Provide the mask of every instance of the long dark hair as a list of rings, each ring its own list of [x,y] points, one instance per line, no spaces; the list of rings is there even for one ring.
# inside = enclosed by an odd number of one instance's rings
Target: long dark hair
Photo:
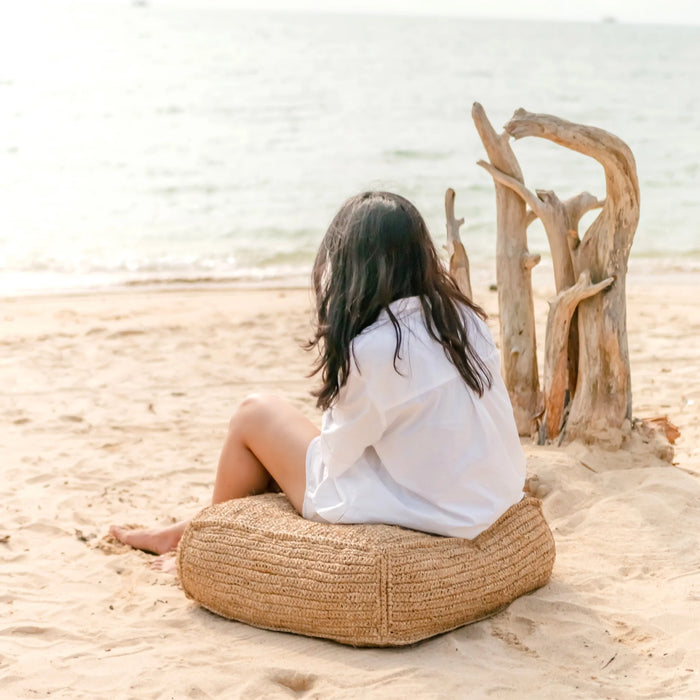
[[[443,346],[445,352],[467,384],[480,396],[491,383],[491,374],[469,343],[460,304],[471,309],[483,319],[486,312],[462,294],[440,261],[424,220],[413,204],[403,197],[387,192],[364,192],[348,200],[335,216],[322,241],[313,266],[312,279],[316,300],[316,328],[307,348],[318,347],[319,355],[312,374],[320,373],[322,384],[314,394],[318,407],[324,410],[333,404],[350,371],[351,340],[375,321],[384,308],[396,332],[394,367],[400,355],[402,333],[400,324],[388,305],[395,300],[418,295],[429,334]]]

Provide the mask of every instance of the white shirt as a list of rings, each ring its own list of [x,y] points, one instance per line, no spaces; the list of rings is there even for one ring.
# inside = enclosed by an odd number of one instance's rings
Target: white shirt
[[[333,406],[323,414],[321,435],[312,441],[306,455],[306,488],[302,514],[309,519],[338,523],[382,522],[438,534],[472,539],[491,525],[512,505],[521,500],[525,476],[525,460],[517,432],[507,391],[501,378],[499,356],[487,325],[471,311],[465,308],[465,322],[470,343],[492,374],[492,387],[481,397],[468,387],[442,348],[427,332],[418,296],[394,301],[390,307],[402,326],[402,342],[396,372],[392,366],[397,336],[386,312],[352,341],[350,373]]]

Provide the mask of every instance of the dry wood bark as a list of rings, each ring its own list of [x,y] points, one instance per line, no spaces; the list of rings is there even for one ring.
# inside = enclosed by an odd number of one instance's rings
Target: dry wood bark
[[[578,305],[582,300],[590,297],[607,288],[615,281],[612,277],[592,285],[589,272],[584,270],[575,284],[562,291],[551,301],[546,328],[543,382],[545,411],[542,429],[543,436],[550,440],[558,436],[561,431],[564,415],[566,393],[569,388],[569,376],[567,362],[567,349],[570,343],[570,324]]]
[[[447,248],[449,255],[449,271],[462,293],[472,300],[472,291],[470,277],[468,256],[462,243],[459,231],[460,226],[464,224],[464,218],[456,219],[454,214],[455,192],[452,188],[448,188],[445,195],[446,228],[447,232]]]
[[[527,221],[526,208],[522,198],[508,187],[496,180],[497,234],[497,281],[501,346],[502,374],[512,402],[517,427],[520,435],[531,435],[537,430],[537,417],[542,411],[536,351],[534,311],[531,282],[531,270],[540,258],[528,252],[526,235]],[[508,133],[496,134],[480,103],[473,103],[472,117],[491,164],[501,172],[522,183],[523,177],[519,164],[510,146]]]
[[[530,113],[520,108],[505,127],[506,132],[516,139],[528,136],[538,136],[596,159],[605,170],[606,197],[601,211],[581,241],[574,227],[568,230],[568,242],[574,275],[587,271],[596,285],[612,277],[616,281],[609,289],[581,301],[578,306],[579,368],[575,394],[571,403],[566,424],[566,438],[602,443],[612,448],[620,447],[625,421],[631,419],[631,385],[627,341],[625,283],[628,256],[639,219],[639,189],[634,158],[629,148],[621,139],[601,129],[577,124],[550,115]],[[587,205],[583,200],[571,204],[570,216],[574,216]]]
[[[534,194],[521,182],[483,161],[478,161],[479,165],[488,171],[496,181],[509,188],[519,195],[529,207],[526,217],[528,224],[537,218],[541,220],[546,232],[551,252],[555,282],[555,288],[558,294],[574,285],[574,272],[569,243],[572,236],[578,236],[578,228],[581,217],[590,210],[602,207],[604,203],[588,192],[581,193],[562,202],[554,192],[549,190],[537,190]],[[565,366],[567,370],[567,380],[563,392],[554,394],[562,405],[556,409],[559,415],[563,414],[566,401],[575,394],[578,371],[578,336],[577,313],[575,305],[567,321],[568,333],[568,341],[557,345],[561,357],[552,354],[546,340],[546,348],[544,374],[552,374],[554,370],[548,366],[548,362],[554,362],[557,367]],[[550,440],[558,434],[558,428],[555,433],[553,425],[550,420],[546,432]],[[554,409],[547,404],[547,390],[545,386],[545,405],[548,413]]]

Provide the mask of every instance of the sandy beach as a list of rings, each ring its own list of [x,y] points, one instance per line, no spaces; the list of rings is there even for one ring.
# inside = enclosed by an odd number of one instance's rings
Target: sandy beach
[[[557,558],[551,583],[489,619],[402,650],[353,649],[330,642],[256,629],[216,617],[185,598],[175,578],[148,568],[153,557],[104,540],[109,523],[163,524],[189,516],[208,504],[215,465],[230,415],[241,398],[255,389],[282,393],[316,421],[321,420],[309,395],[311,357],[299,347],[309,334],[310,296],[306,289],[249,290],[216,288],[6,299],[0,302],[0,456],[2,463],[0,537],[0,693],[3,698],[254,698],[299,697],[700,698],[700,280],[697,275],[654,276],[632,274],[628,280],[628,321],[635,418],[666,416],[681,430],[672,464],[657,458],[641,441],[616,454],[581,446],[539,447],[524,441],[528,465],[556,541]],[[536,312],[541,346],[550,282],[536,278]],[[489,324],[497,334],[496,294],[480,281],[474,296],[490,314]]]

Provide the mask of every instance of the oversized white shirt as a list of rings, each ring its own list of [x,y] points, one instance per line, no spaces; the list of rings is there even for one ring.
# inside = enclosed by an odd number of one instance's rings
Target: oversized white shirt
[[[353,340],[350,373],[333,406],[324,413],[321,434],[310,443],[306,459],[306,488],[302,514],[309,519],[338,523],[383,522],[428,532],[471,539],[490,526],[512,505],[522,499],[525,474],[525,461],[507,392],[500,375],[499,356],[488,327],[476,314],[465,308],[465,322],[470,343],[492,374],[492,387],[481,397],[468,387],[440,344],[428,335],[418,296],[394,301],[390,307],[402,326],[402,342],[396,372],[393,366],[396,335],[386,311],[381,312],[377,320]]]

